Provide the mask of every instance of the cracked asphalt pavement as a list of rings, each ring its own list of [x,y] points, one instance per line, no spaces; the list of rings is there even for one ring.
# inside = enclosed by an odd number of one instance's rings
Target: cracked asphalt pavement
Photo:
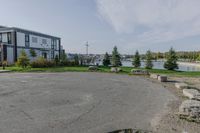
[[[152,130],[157,123],[162,113],[167,110],[167,104],[171,101],[175,99],[174,95],[160,85],[151,82],[143,77],[114,74],[98,73],[85,73],[68,72],[64,73],[4,73],[0,74],[0,132],[3,133],[105,133],[120,129],[131,128],[136,128],[148,130]]]

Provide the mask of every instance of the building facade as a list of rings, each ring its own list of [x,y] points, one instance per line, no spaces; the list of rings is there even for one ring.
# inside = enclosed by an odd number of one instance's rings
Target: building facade
[[[64,51],[62,46],[61,45],[61,39],[58,37],[52,36],[37,32],[23,29],[14,27],[6,27],[0,26],[0,62],[5,61],[7,61],[9,65],[10,64],[14,64],[19,56],[22,50],[24,50],[28,56],[30,60],[36,59],[32,57],[31,56],[30,51],[31,49],[34,50],[37,56],[37,57],[41,56],[49,60],[53,60],[56,56],[56,55],[60,58],[62,52]]]

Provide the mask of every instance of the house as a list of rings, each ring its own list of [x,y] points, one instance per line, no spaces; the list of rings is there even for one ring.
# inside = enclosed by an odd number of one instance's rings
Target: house
[[[30,52],[31,49],[34,50],[37,56],[37,57],[41,56],[49,60],[53,60],[56,56],[56,55],[60,58],[62,52],[64,51],[62,46],[61,45],[61,38],[45,34],[37,32],[19,28],[13,27],[8,27],[0,26],[0,62],[5,61],[7,61],[9,65],[10,64],[14,64],[19,56],[22,50],[24,50],[28,56],[30,60],[33,60],[33,56],[32,58]]]

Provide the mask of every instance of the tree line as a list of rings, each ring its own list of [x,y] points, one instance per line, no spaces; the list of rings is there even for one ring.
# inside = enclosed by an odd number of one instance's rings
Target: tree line
[[[138,68],[142,67],[141,66],[141,59],[145,59],[145,68],[147,69],[151,69],[153,68],[153,64],[152,62],[154,59],[154,54],[149,50],[147,51],[145,55],[142,56],[140,55],[138,50],[136,50],[136,51],[132,58],[132,63],[133,67]],[[111,57],[107,52],[106,52],[104,56],[103,63],[104,66],[110,66],[117,67],[122,66],[121,60],[121,56],[117,49],[116,45],[113,49]],[[178,63],[177,65],[178,57],[174,49],[172,48],[170,48],[169,53],[168,51],[165,55],[166,60],[164,64],[164,68],[169,70],[173,70],[178,69]],[[160,52],[160,57],[162,56]]]
[[[191,62],[196,61],[200,61],[200,51],[179,51],[177,52],[176,53],[176,54],[179,60],[187,61]],[[152,56],[153,60],[156,60],[163,59],[167,58],[167,56],[169,52],[163,52],[165,53],[159,52],[152,52]],[[141,56],[141,59],[145,59],[145,55],[143,53]],[[128,57],[130,57],[129,55]]]

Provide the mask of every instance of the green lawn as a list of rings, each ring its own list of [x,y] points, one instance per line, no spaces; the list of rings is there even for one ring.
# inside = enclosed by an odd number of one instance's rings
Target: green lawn
[[[10,70],[14,72],[88,72],[88,67],[80,66],[74,67],[76,66],[72,67],[60,67],[44,68],[28,68],[24,69],[19,67],[14,67],[14,66],[12,67],[6,67],[6,70]],[[200,77],[200,71],[198,72],[187,72],[175,71],[163,70],[157,69],[153,69],[151,70],[147,70],[151,73],[161,74],[165,75],[178,76],[195,77]],[[130,67],[121,67],[123,71],[119,73],[124,74],[130,74],[130,71],[134,68]],[[99,71],[97,72],[110,72],[110,68],[108,67],[99,67]]]

